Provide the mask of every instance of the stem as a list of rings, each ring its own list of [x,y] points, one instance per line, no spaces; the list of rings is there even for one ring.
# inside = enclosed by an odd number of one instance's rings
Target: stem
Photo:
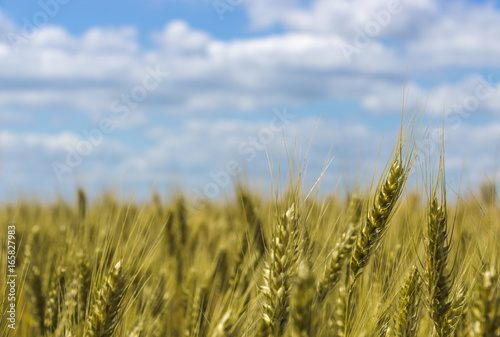
[[[353,290],[354,284],[357,278],[354,278],[351,283],[349,289],[346,305],[346,309],[345,328],[344,337],[348,337],[349,320],[350,316],[350,306]]]

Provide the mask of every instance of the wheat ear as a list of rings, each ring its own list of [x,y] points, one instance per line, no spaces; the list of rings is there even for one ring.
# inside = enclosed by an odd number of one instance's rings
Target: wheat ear
[[[51,290],[47,299],[46,306],[44,323],[46,331],[54,332],[58,326],[59,320],[59,316],[62,311],[63,307],[63,302],[65,286],[65,269],[61,267],[58,267],[55,276],[52,281],[51,286]]]
[[[312,336],[313,322],[314,315],[313,311],[314,289],[314,275],[312,274],[310,262],[307,255],[300,264],[298,268],[296,287],[293,315],[293,327],[295,336],[303,337]]]
[[[91,284],[91,271],[87,260],[85,255],[79,256],[78,269],[78,283],[77,290],[78,314],[78,318],[79,322],[85,322],[86,318],[87,308]]]
[[[394,157],[388,173],[378,189],[372,205],[369,209],[363,226],[357,238],[350,264],[352,273],[351,278],[356,279],[367,264],[374,250],[378,245],[387,227],[388,221],[397,202],[401,194],[408,172],[404,166],[398,150]]]
[[[326,269],[322,278],[317,287],[317,298],[320,303],[324,301],[329,291],[335,287],[341,277],[341,273],[344,261],[350,252],[356,240],[357,235],[357,231],[354,226],[350,226],[345,233],[343,233],[341,238],[334,248],[331,254],[332,256],[329,264]]]
[[[346,313],[345,336],[348,336],[350,309],[350,303],[354,286],[356,281],[368,263],[369,259],[379,244],[382,237],[387,227],[388,220],[397,201],[400,195],[408,173],[404,167],[400,155],[400,151],[397,151],[393,159],[389,171],[378,189],[372,205],[369,209],[363,226],[357,237],[350,263],[351,271],[351,280],[347,300]]]
[[[475,336],[498,336],[500,333],[500,286],[497,272],[494,266],[486,266],[481,273],[481,278],[479,279],[477,288],[478,292],[478,297],[473,306],[472,312],[474,319],[473,332]]]
[[[79,188],[77,192],[78,208],[78,215],[80,220],[81,220],[85,219],[87,212],[87,197],[84,190],[81,188]]]
[[[378,246],[387,228],[394,209],[406,184],[411,167],[415,159],[415,140],[413,137],[413,128],[417,120],[411,120],[407,130],[403,130],[403,126],[401,126],[398,140],[390,162],[388,170],[385,170],[378,185],[372,204],[368,209],[367,214],[361,229],[357,237],[350,262],[351,272],[350,276],[351,278],[347,300],[346,309],[346,314],[345,335],[348,336],[350,309],[350,303],[352,296],[354,286],[361,273],[368,263],[370,258]]]
[[[326,267],[322,278],[317,287],[317,298],[319,302],[324,301],[328,292],[333,289],[340,279],[344,261],[350,254],[356,240],[361,213],[361,201],[355,194],[351,198],[348,209],[348,227],[346,232],[342,234],[342,236],[335,246],[331,254],[330,264]]]
[[[30,287],[34,296],[32,298],[35,305],[35,312],[41,334],[43,335],[45,330],[45,323],[44,325],[45,317],[45,304],[46,300],[43,291],[42,278],[40,270],[38,267],[34,266],[32,269],[32,274],[30,278],[29,277],[30,283]]]
[[[256,249],[261,256],[265,253],[266,247],[263,236],[263,227],[262,222],[256,210],[251,198],[247,193],[242,190],[239,194],[243,207],[244,215],[246,221],[250,227],[250,240],[251,248]]]
[[[88,321],[88,328],[85,335],[87,337],[111,337],[116,329],[121,313],[122,302],[126,289],[126,279],[122,269],[122,263],[120,260],[112,269],[104,285],[98,293],[98,297],[94,305],[92,314]]]
[[[346,309],[346,301],[347,295],[346,288],[343,286],[339,287],[336,299],[333,316],[331,323],[332,336],[344,337],[345,333]]]
[[[446,193],[444,185],[444,169],[442,161],[435,187],[432,189],[428,207],[427,218],[427,234],[425,239],[425,243],[427,260],[425,277],[426,283],[428,302],[428,308],[429,314],[433,322],[433,335],[441,337],[446,336],[450,336],[453,332],[460,317],[465,303],[465,287],[460,287],[454,296],[452,296],[452,290],[453,278],[447,268],[447,262],[450,249],[447,228]],[[440,198],[438,202],[439,193],[441,189]]]
[[[286,330],[288,324],[289,316],[290,280],[293,265],[297,255],[295,238],[297,229],[297,216],[295,206],[293,206],[280,218],[273,234],[271,249],[264,273],[265,284],[261,288],[264,299],[262,317],[270,336],[275,337],[282,336]]]
[[[413,266],[411,271],[400,291],[400,298],[399,307],[394,322],[394,336],[399,337],[408,337],[417,336],[419,316],[420,314],[420,293],[421,279],[417,268]]]

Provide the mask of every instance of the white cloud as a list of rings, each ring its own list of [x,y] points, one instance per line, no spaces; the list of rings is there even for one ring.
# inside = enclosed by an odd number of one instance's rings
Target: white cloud
[[[353,36],[355,26],[362,29],[367,22],[375,20],[388,20],[387,29],[382,31],[382,36],[400,36],[404,34],[418,34],[419,30],[424,28],[421,23],[430,21],[438,16],[437,4],[429,0],[416,1],[396,0],[379,0],[367,2],[360,0],[349,1],[345,0],[334,1],[324,0],[311,1],[307,7],[296,2],[283,0],[258,0],[246,2],[252,23],[255,28],[265,28],[276,24],[280,24],[291,30],[324,34],[339,34],[345,38]],[[383,11],[386,17],[380,16]]]
[[[205,32],[194,30],[189,27],[187,23],[181,20],[175,20],[166,25],[163,31],[153,34],[153,39],[162,45],[165,52],[174,54],[179,53],[200,53],[204,51],[211,38]]]
[[[491,66],[496,67],[500,66],[500,45],[494,42],[500,40],[500,12],[493,2],[481,6],[463,5],[465,4],[447,5],[448,11],[443,12],[437,20],[420,34],[418,38],[408,44],[407,53],[415,60],[427,60],[432,64],[432,68],[438,68],[456,66],[474,67],[472,66],[486,67]]]
[[[8,153],[21,153],[24,151],[30,152],[35,151],[40,151],[44,153],[49,153],[55,155],[63,155],[67,153],[69,148],[75,149],[80,142],[88,140],[83,135],[79,135],[73,132],[66,131],[54,134],[50,133],[22,132],[14,132],[6,130],[4,131],[0,131],[0,144],[2,149]],[[124,149],[122,145],[112,140],[104,139],[102,146],[105,152],[121,151]],[[98,150],[102,147],[100,145],[94,149]]]
[[[158,65],[171,73],[170,77],[140,105],[143,110],[160,108],[168,114],[201,113],[222,110],[250,110],[277,104],[296,104],[318,99],[350,99],[360,101],[368,111],[399,112],[404,73],[409,62],[409,74],[429,75],[437,84],[435,91],[447,95],[449,84],[434,76],[436,67],[457,66],[499,65],[500,51],[494,43],[500,30],[500,12],[487,4],[473,9],[424,1],[402,2],[401,13],[394,14],[378,36],[374,37],[370,44],[359,49],[348,63],[339,46],[341,42],[354,45],[355,27],[362,29],[366,23],[377,19],[375,13],[389,10],[389,2],[336,1],[316,0],[307,8],[278,0],[269,2],[256,1],[246,3],[253,25],[262,27],[280,23],[290,31],[267,36],[226,41],[217,39],[205,32],[194,29],[182,20],[173,21],[152,35],[157,44],[147,51],[139,46],[136,28],[126,27],[113,29],[94,27],[80,36],[73,36],[59,26],[48,26],[38,29],[20,54],[13,54],[6,41],[0,42],[0,71],[4,77],[4,90],[0,91],[0,106],[58,106],[102,115],[110,112],[112,101],[141,83],[146,65]],[[411,80],[409,86],[419,92],[423,86]],[[386,42],[391,38],[394,44]]]
[[[459,113],[467,117],[471,114],[480,114],[486,112],[494,114],[498,114],[498,108],[500,105],[500,82],[491,76],[484,77],[478,74],[472,74],[467,77],[457,82],[449,83],[442,83],[435,88],[428,90],[414,82],[407,83],[405,88],[408,95],[406,99],[407,109],[414,109],[414,103],[418,101],[423,105],[425,104],[427,112],[440,116],[444,113],[447,115]],[[385,83],[380,85],[371,93],[362,98],[362,103],[364,107],[372,111],[380,113],[390,113],[401,109],[403,96],[403,92],[402,88],[394,83]]]

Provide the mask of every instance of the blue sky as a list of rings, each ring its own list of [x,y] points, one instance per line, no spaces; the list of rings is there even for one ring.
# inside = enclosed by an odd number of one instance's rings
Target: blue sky
[[[379,155],[384,162],[391,149],[399,126],[405,77],[409,109],[427,100],[426,117],[434,116],[431,131],[444,120],[449,178],[456,186],[463,169],[465,189],[487,179],[497,180],[500,143],[500,10],[497,1],[349,1],[313,0],[193,1],[139,0],[80,1],[74,0],[0,1],[0,194],[11,198],[36,195],[49,201],[59,194],[72,196],[77,185],[84,185],[93,196],[104,190],[117,190],[143,198],[153,184],[163,193],[184,189],[187,194],[223,197],[230,191],[226,183],[229,164],[237,163],[254,187],[269,191],[269,158],[275,161],[298,140],[303,153],[310,144],[306,184],[313,185],[330,153],[334,158],[323,179],[322,190],[328,192],[340,186],[352,186],[361,173],[369,183]]]

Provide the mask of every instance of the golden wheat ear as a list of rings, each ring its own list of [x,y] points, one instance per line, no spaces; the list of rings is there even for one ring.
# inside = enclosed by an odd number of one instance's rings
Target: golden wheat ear
[[[427,292],[427,309],[433,324],[433,336],[440,337],[446,337],[452,335],[462,315],[465,305],[466,289],[465,285],[458,285],[453,293],[453,286],[455,279],[452,273],[452,268],[448,266],[448,259],[450,251],[451,239],[448,228],[448,218],[446,198],[446,186],[444,160],[444,146],[439,158],[439,165],[435,181],[427,181],[427,185],[432,184],[428,189],[426,218],[426,234],[424,240],[426,255],[426,262],[424,268],[424,279]]]
[[[342,275],[342,269],[344,265],[344,261],[349,258],[357,237],[359,228],[359,224],[361,216],[361,200],[357,195],[353,195],[349,203],[348,210],[348,218],[347,229],[345,233],[343,233],[340,239],[336,244],[331,254],[330,262],[325,269],[323,276],[317,286],[317,299],[319,303],[322,303],[325,299],[327,295],[336,285],[339,281]]]
[[[78,280],[77,291],[78,313],[78,322],[85,322],[87,317],[87,309],[89,301],[91,285],[92,272],[86,256],[82,254],[78,258]]]
[[[399,201],[401,195],[407,183],[412,167],[417,155],[418,144],[418,129],[414,133],[415,127],[420,118],[420,114],[414,114],[406,126],[403,123],[400,128],[399,136],[394,147],[392,155],[380,179],[373,197],[371,201],[356,240],[352,254],[350,264],[351,271],[350,276],[351,279],[348,293],[346,313],[345,335],[348,336],[350,303],[355,283],[367,265],[371,257],[379,246]]]
[[[418,114],[414,113],[406,125],[402,124],[400,128],[398,140],[396,141],[391,158],[384,171],[380,179],[372,200],[369,206],[362,226],[357,238],[350,264],[351,270],[351,277],[354,282],[360,275],[363,270],[367,265],[370,258],[378,247],[405,187],[414,162],[417,156],[420,144],[419,137],[419,130],[417,126],[419,122],[421,113]]]
[[[49,297],[47,299],[46,306],[44,323],[45,327],[45,331],[54,332],[58,326],[60,315],[63,309],[63,303],[65,287],[65,275],[66,271],[63,267],[59,266],[52,280],[51,285],[51,289],[49,293]]]
[[[402,191],[404,185],[409,171],[402,164],[399,153],[395,153],[389,172],[378,189],[372,204],[368,211],[364,224],[358,236],[351,260],[352,279],[356,279],[367,264],[374,251],[377,247],[387,227],[389,219]]]
[[[298,271],[297,275],[293,309],[292,313],[293,323],[293,331],[295,336],[311,336],[313,331],[313,320],[314,316],[313,309],[313,302],[315,293],[314,284],[314,276],[311,269],[311,263],[306,255],[298,266]]]
[[[78,208],[78,215],[80,220],[84,220],[87,214],[87,197],[85,191],[81,188],[79,188],[77,192]]]
[[[479,279],[477,283],[477,295],[472,311],[474,321],[473,328],[474,335],[481,336],[497,336],[500,332],[500,284],[496,268],[492,265],[486,264],[481,271]]]
[[[394,323],[394,336],[401,337],[408,337],[417,336],[419,326],[420,310],[420,289],[422,280],[416,266],[413,266],[411,271],[400,291],[399,307],[395,314]]]
[[[100,289],[90,317],[88,321],[88,327],[85,336],[88,337],[112,337],[122,314],[122,306],[127,284],[127,279],[123,271],[122,261],[120,261],[115,264],[101,289]]]
[[[291,279],[291,275],[297,255],[296,242],[297,224],[298,216],[296,206],[292,205],[285,214],[280,217],[275,228],[271,244],[271,248],[264,272],[264,278],[265,282],[261,289],[264,298],[262,318],[268,329],[269,334],[273,337],[282,336],[285,332],[287,328],[289,319],[289,310]]]

